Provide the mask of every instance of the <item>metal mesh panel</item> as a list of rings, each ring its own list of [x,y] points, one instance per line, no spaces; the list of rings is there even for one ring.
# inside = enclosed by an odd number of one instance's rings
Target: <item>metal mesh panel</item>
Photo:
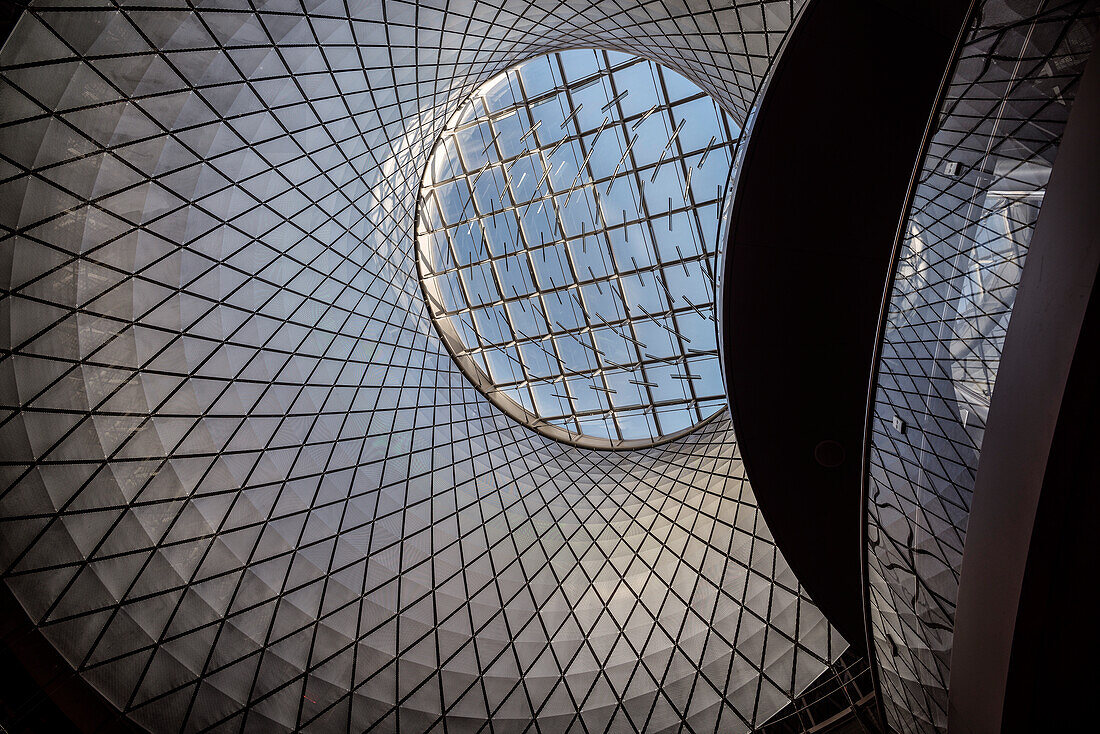
[[[869,571],[872,631],[889,725],[902,733],[946,730],[951,641],[966,525],[988,409],[1022,268],[1076,86],[1090,51],[1098,13],[1097,2],[1019,3],[990,0],[981,5],[959,55],[922,168],[906,227],[886,321],[872,425],[869,486]]]
[[[845,647],[796,583],[758,514],[726,415],[677,441],[647,450],[604,452],[567,446],[534,433],[503,414],[465,380],[431,326],[416,272],[413,230],[415,196],[433,141],[469,92],[501,70],[538,53],[585,45],[643,54],[685,74],[740,120],[798,6],[792,2],[696,3],[435,3],[217,0],[210,2],[32,4],[0,53],[0,213],[5,350],[0,356],[0,570],[33,621],[80,674],[129,717],[155,731],[226,730],[519,731],[746,730],[789,702]]]

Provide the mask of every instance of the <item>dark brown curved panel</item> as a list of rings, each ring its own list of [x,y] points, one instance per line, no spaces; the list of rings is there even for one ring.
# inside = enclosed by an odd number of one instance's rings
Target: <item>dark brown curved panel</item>
[[[969,3],[955,0],[919,4],[846,0],[818,0],[810,5],[792,34],[762,100],[741,169],[730,228],[722,301],[722,346],[735,427],[748,474],[770,528],[800,581],[846,639],[858,648],[865,647],[860,564],[860,467],[867,391],[877,323],[892,248],[909,183],[940,82]]]
[[[1094,521],[1100,514],[1100,462],[1100,432],[1095,429],[1095,418],[1100,412],[1100,281],[1094,285],[1059,416],[1030,543],[1014,632],[1002,716],[1002,732],[1071,731],[1081,709],[1072,705],[1050,705],[1056,701],[1083,701],[1094,695],[1100,678],[1095,666],[1099,644],[1094,633],[1095,606],[1086,601],[1088,580],[1094,575],[1097,550]]]

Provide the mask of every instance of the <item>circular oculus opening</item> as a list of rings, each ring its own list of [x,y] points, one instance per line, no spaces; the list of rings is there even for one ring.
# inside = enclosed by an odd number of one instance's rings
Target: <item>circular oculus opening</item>
[[[464,374],[498,407],[527,426],[559,440],[597,448],[641,447],[682,435],[709,419],[726,404],[717,346],[716,259],[720,211],[730,179],[733,148],[741,129],[702,90],[680,75],[653,62],[622,53],[585,49],[543,55],[499,74],[480,87],[455,114],[432,151],[419,195],[416,232],[419,273],[434,324]]]

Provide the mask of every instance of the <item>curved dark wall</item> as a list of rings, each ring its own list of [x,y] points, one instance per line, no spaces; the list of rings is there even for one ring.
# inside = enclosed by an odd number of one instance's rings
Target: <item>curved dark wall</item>
[[[1050,706],[1051,701],[1084,701],[1095,695],[1098,683],[1094,606],[1083,602],[1082,582],[1094,576],[1097,551],[1095,520],[1100,514],[1100,463],[1100,433],[1094,426],[1100,407],[1100,282],[1095,282],[1059,416],[1030,544],[1013,638],[1002,716],[1002,732],[1072,731],[1080,710],[1072,706]]]
[[[740,172],[726,258],[721,309],[725,368],[735,427],[747,471],[770,529],[799,579],[838,630],[858,649],[865,648],[860,565],[860,475],[866,401],[877,324],[891,253],[910,180],[937,92],[969,3],[957,0],[918,3],[815,0],[794,29],[762,100]],[[824,441],[839,442],[843,457],[832,451],[814,451]]]

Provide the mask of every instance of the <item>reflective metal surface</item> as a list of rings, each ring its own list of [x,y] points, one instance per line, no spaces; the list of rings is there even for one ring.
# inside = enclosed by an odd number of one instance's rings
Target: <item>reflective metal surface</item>
[[[990,0],[980,4],[956,63],[922,167],[905,230],[887,314],[871,430],[868,548],[872,634],[889,725],[900,732],[946,731],[952,635],[966,527],[988,409],[1022,268],[1077,84],[1090,53],[1100,8],[1096,2],[1045,3]]]
[[[739,121],[800,4],[788,2],[697,3],[684,6],[538,3],[218,2],[145,4],[32,3],[0,53],[0,245],[4,350],[0,355],[0,571],[31,619],[81,676],[129,718],[153,730],[523,731],[748,730],[782,708],[845,647],[800,588],[759,517],[725,414],[682,439],[639,451],[594,451],[553,441],[513,421],[470,385],[433,329],[416,268],[413,208],[432,145],[464,100],[493,75],[538,54],[586,45],[645,55],[692,79]]]

